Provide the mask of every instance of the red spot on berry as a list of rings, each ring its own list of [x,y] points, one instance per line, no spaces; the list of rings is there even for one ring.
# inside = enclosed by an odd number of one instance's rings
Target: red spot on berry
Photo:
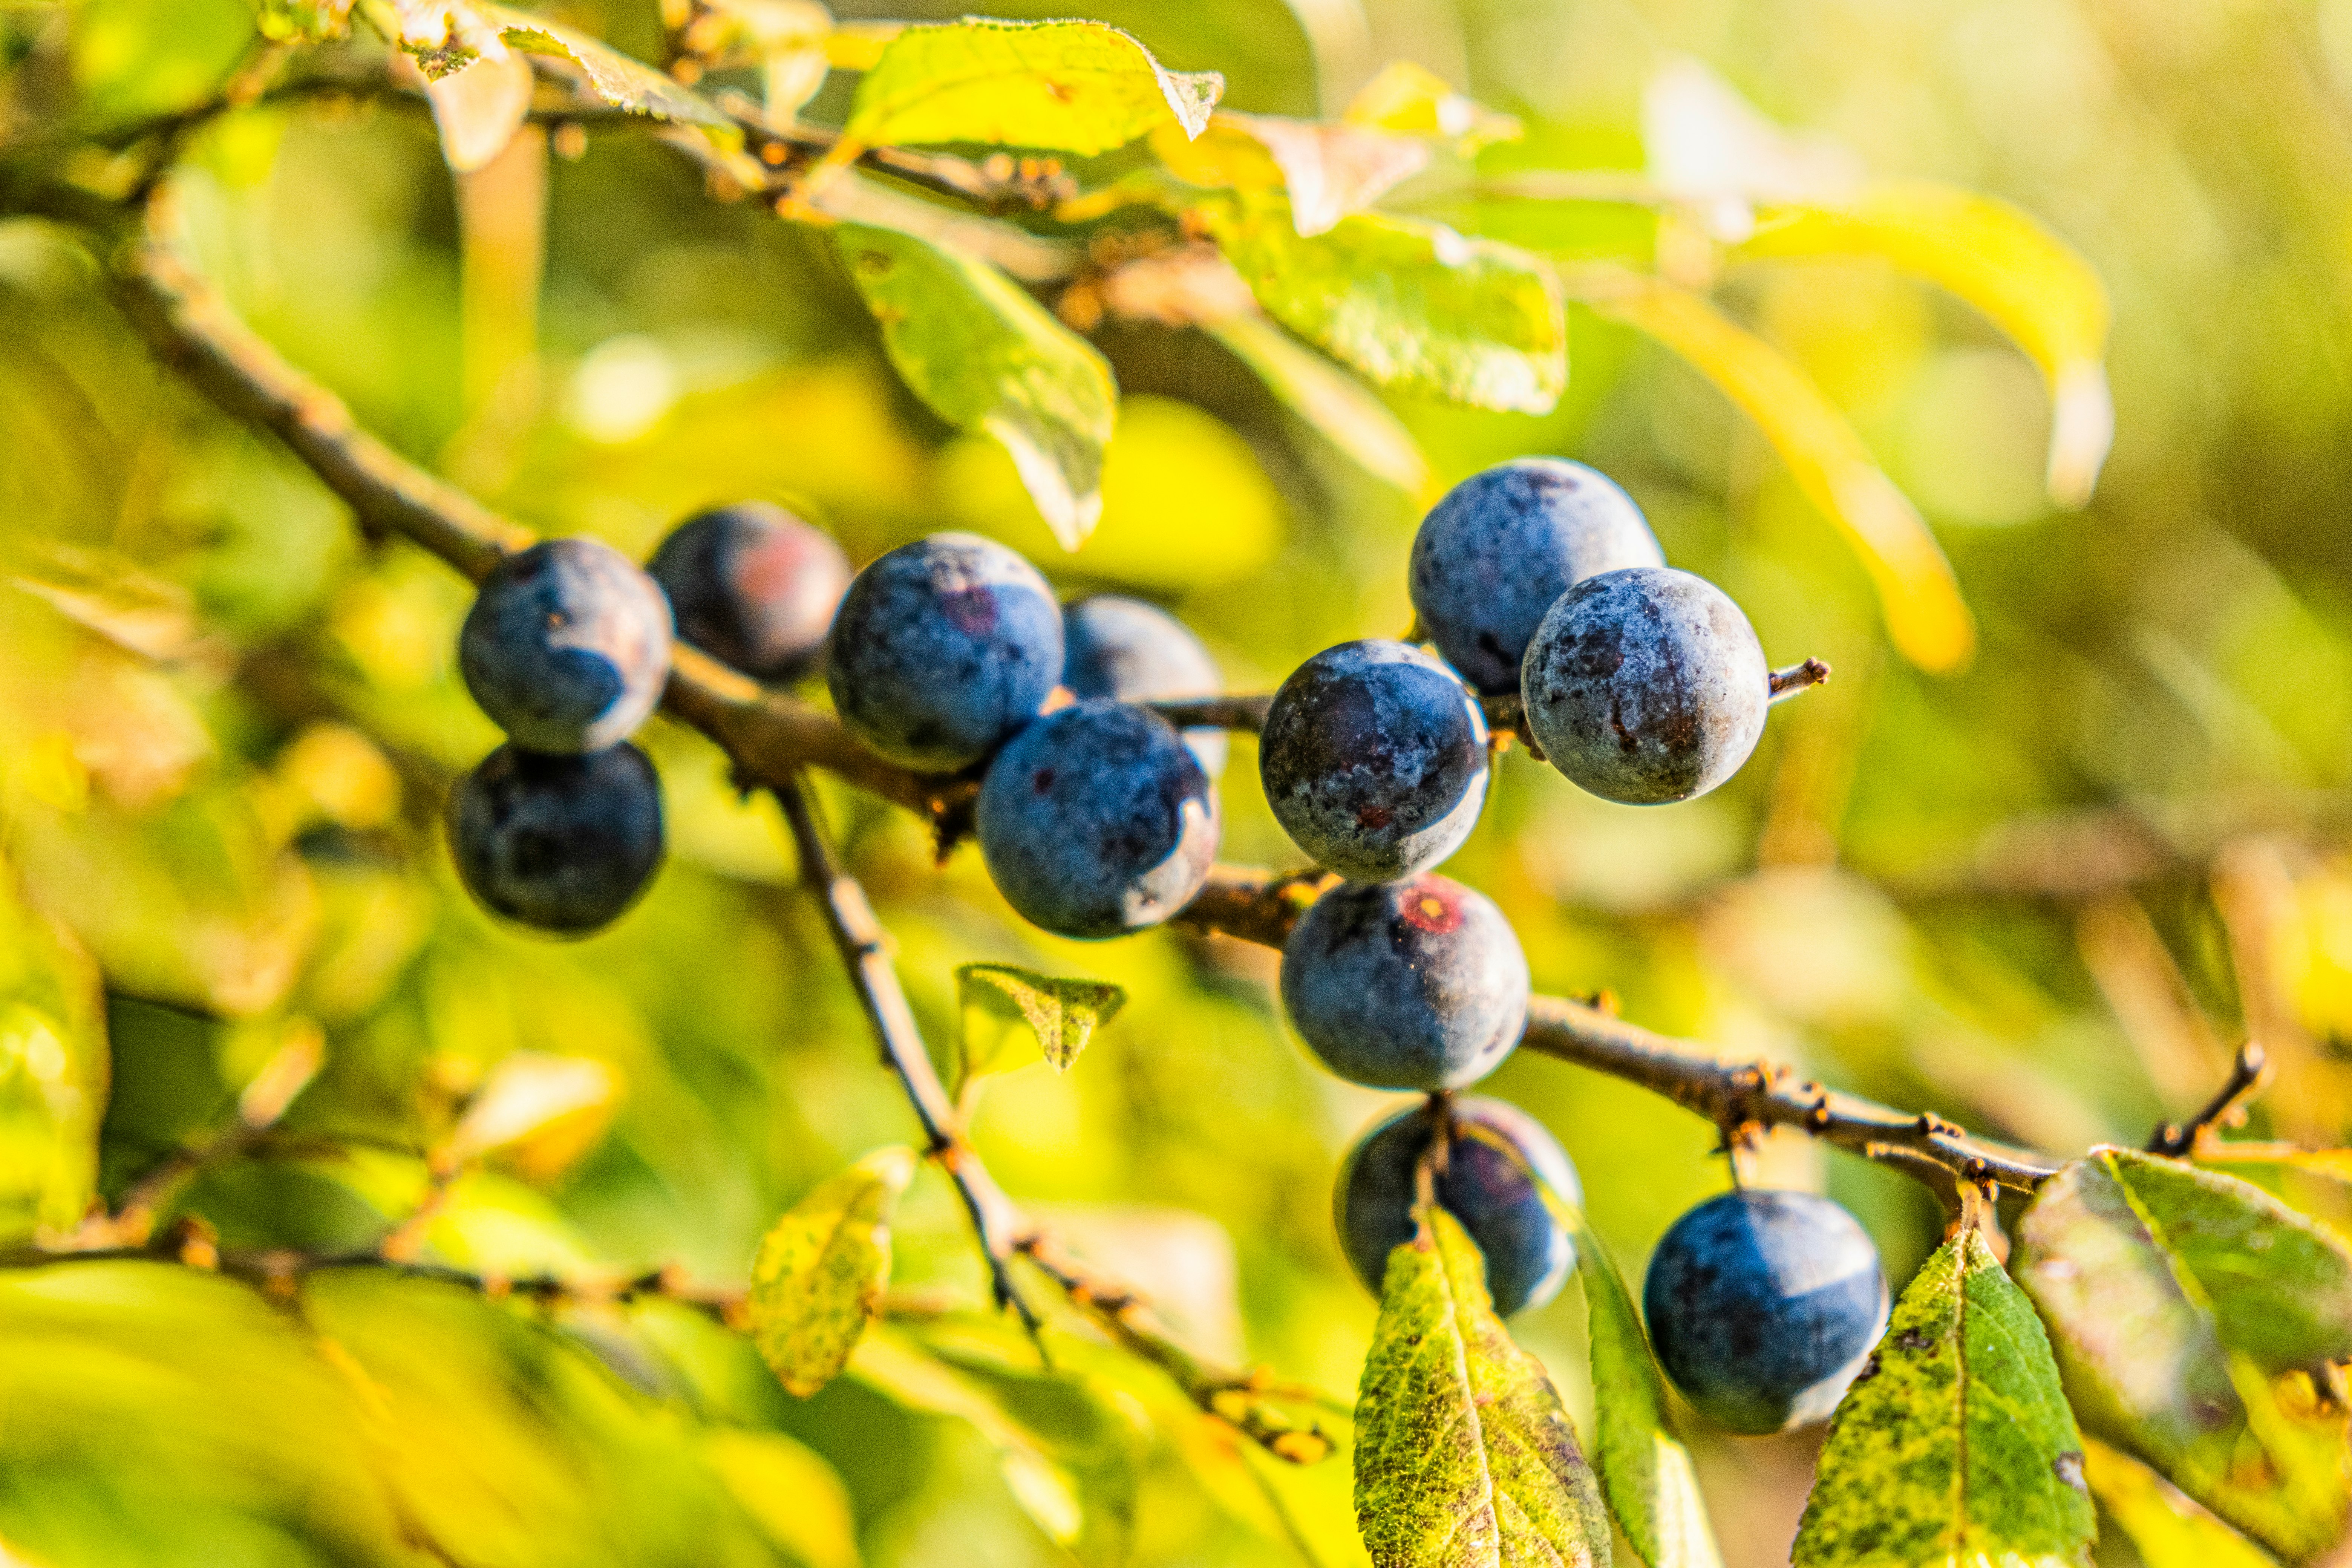
[[[1462,922],[1463,915],[1458,897],[1450,889],[1433,886],[1412,889],[1405,893],[1400,908],[1402,918],[1415,928],[1433,934],[1444,934],[1454,931]]]
[[[991,631],[997,623],[997,609],[993,595],[985,587],[975,586],[950,591],[942,595],[941,605],[950,621],[960,630],[968,635],[976,637]]]

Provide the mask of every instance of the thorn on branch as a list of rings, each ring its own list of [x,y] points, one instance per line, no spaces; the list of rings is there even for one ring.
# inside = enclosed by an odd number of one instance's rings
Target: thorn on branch
[[[2248,1105],[2265,1085],[2270,1073],[2265,1051],[2259,1043],[2250,1039],[2240,1047],[2228,1079],[2207,1105],[2186,1123],[2164,1123],[2156,1130],[2146,1147],[2148,1152],[2177,1158],[2189,1156],[2221,1126],[2242,1124]]]

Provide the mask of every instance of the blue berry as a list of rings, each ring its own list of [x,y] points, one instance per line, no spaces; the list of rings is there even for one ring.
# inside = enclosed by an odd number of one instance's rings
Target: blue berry
[[[1142,702],[1213,697],[1223,691],[1223,677],[1212,656],[1195,635],[1179,620],[1153,605],[1119,595],[1097,595],[1075,601],[1065,606],[1066,660],[1061,682],[1076,696]],[[1213,780],[1223,770],[1229,742],[1222,731],[1203,728],[1186,731],[1186,740]]]
[[[977,807],[977,835],[985,865],[1000,891],[1022,916],[1057,934],[1084,938],[1112,937],[1164,921],[1192,898],[1206,879],[1220,840],[1219,806],[1213,787],[1176,730],[1148,709],[1091,699],[1059,710],[1031,724],[1001,750],[985,774]]]
[[[826,681],[843,721],[858,740],[885,759],[912,768],[950,773],[983,760],[1035,714],[1060,679],[1065,652],[1061,609],[1044,578],[1025,560],[1000,544],[969,534],[944,532],[899,547],[869,563],[854,579],[834,625],[827,653]]]
[[[1573,1243],[1554,1219],[1528,1173],[1531,1171],[1570,1205],[1581,1203],[1580,1184],[1571,1161],[1546,1129],[1526,1113],[1505,1102],[1472,1096],[1449,1102],[1454,1122],[1444,1171],[1434,1177],[1433,1196],[1463,1226],[1486,1258],[1488,1288],[1497,1314],[1505,1316],[1549,1302],[1557,1295],[1575,1260]],[[1427,1103],[1402,1111],[1379,1124],[1359,1142],[1342,1167],[1335,1194],[1335,1216],[1343,1251],[1358,1278],[1375,1294],[1380,1294],[1390,1252],[1413,1237],[1414,1167],[1435,1132],[1437,1110]],[[1517,1158],[1486,1140],[1496,1139],[1517,1152]]]
[[[1663,554],[1638,505],[1607,477],[1581,464],[1546,457],[1508,461],[1473,476],[1453,489],[1422,522],[1412,550],[1408,588],[1423,630],[1469,684],[1490,696],[1517,690],[1524,650],[1552,604],[1574,583],[1598,574],[1630,567],[1664,565]]]
[[[1793,1192],[1741,1190],[1710,1200],[1685,1215],[1667,1233],[1651,1259],[1644,1289],[1644,1310],[1658,1363],[1694,1406],[1717,1425],[1744,1433],[1772,1433],[1827,1418],[1885,1329],[1889,1299],[1877,1251],[1865,1232],[1841,1206],[1821,1196]]]
[[[1273,698],[1260,743],[1261,775],[1272,812],[1294,841],[1318,864],[1351,879],[1397,879],[1434,866],[1458,847],[1475,826],[1488,785],[1487,731],[1478,704],[1453,672],[1433,656],[1402,642],[1373,639],[1340,644],[1310,658],[1286,680]]]
[[[664,857],[664,832],[658,778],[646,754],[627,743],[584,755],[544,755],[508,745],[496,749],[461,782],[450,799],[449,831],[453,858],[464,883],[478,900],[497,913],[546,932],[583,935],[616,920],[642,893]]]
[[[758,679],[782,683],[795,680],[813,671],[821,660],[826,636],[851,577],[847,560],[832,538],[774,504],[747,502],[704,511],[681,523],[659,546],[646,569],[670,600],[680,637],[722,662]]]
[[[618,552],[593,539],[570,538],[542,542],[500,561],[484,580],[460,632],[460,671],[476,701],[518,746],[545,753],[585,753],[614,745],[630,736],[660,701],[668,671],[672,631],[670,608],[653,580]]]
[[[1769,701],[1769,670],[1757,636],[1738,606],[1715,585],[1689,574],[1664,568],[1632,568],[1589,578],[1570,589],[1548,612],[1524,658],[1522,686],[1527,719],[1535,740],[1559,771],[1591,794],[1623,804],[1646,805],[1690,799],[1723,784],[1746,762],[1761,735]]]
[[[1516,1046],[1525,1026],[1530,974],[1520,943],[1503,912],[1484,895],[1434,873],[1387,883],[1344,883],[1312,903],[1286,943],[1280,972],[1280,993],[1293,1024],[1327,1068],[1350,1081],[1376,1088],[1435,1091],[1463,1088],[1491,1072]]]

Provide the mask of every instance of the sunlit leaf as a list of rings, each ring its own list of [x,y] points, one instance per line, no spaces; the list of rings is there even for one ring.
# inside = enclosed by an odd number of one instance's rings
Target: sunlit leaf
[[[1279,400],[1310,427],[1366,470],[1417,498],[1431,483],[1429,465],[1413,437],[1385,404],[1356,380],[1261,316],[1247,313],[1208,324],[1204,329],[1253,370]]]
[[[1659,188],[1681,199],[1719,204],[1710,216],[1718,233],[1743,231],[1751,219],[1749,203],[1758,199],[1826,200],[1843,198],[1861,184],[1863,163],[1852,150],[1826,136],[1787,131],[1768,119],[1709,67],[1696,58],[1682,55],[1665,60],[1643,89],[1643,138],[1651,176]]]
[[[1597,1563],[1609,1560],[1609,1525],[1594,1480],[1559,1401],[1539,1363],[1513,1343],[1491,1308],[1481,1254],[1449,1212],[1433,1205],[1422,1210],[1420,1232],[1390,1256],[1380,1315],[1360,1386],[1354,1464],[1359,1525],[1376,1568],[1496,1568],[1518,1563]]]
[[[880,326],[887,356],[911,390],[950,424],[987,434],[1009,450],[1037,507],[1066,548],[1076,549],[1100,517],[1101,461],[1115,424],[1117,395],[1108,363],[1003,274],[968,256],[901,232],[844,223],[834,236],[845,267]]]
[[[852,1374],[901,1405],[967,1422],[997,1449],[1000,1470],[1015,1501],[1047,1535],[1088,1568],[1125,1563],[1135,1530],[1139,1432],[1102,1389],[1081,1373],[1041,1367],[1025,1342],[1016,1350],[1000,1322],[969,1323],[950,1320],[919,1333],[892,1328],[866,1336],[851,1364]]]
[[[916,1157],[911,1150],[895,1146],[874,1152],[812,1191],[770,1230],[754,1262],[748,1304],[755,1343],[787,1391],[804,1396],[813,1394],[841,1371],[878,1306],[890,1269],[889,1220],[897,1200],[912,1177]]]
[[[975,1011],[997,1019],[1023,1023],[1045,1058],[1057,1071],[1066,1071],[1086,1047],[1095,1029],[1116,1016],[1127,998],[1121,987],[1105,983],[1050,977],[1011,965],[976,963],[961,965],[955,971],[961,1005],[968,1016]],[[992,1069],[995,1058],[975,1057],[976,1043],[967,1032],[963,1078]]]
[[[1549,270],[1516,247],[1463,237],[1440,226],[1372,215],[1349,216],[1326,234],[1302,238],[1281,202],[1237,200],[1205,205],[1195,211],[1269,314],[1386,388],[1481,407],[1536,414],[1550,410],[1567,384],[1566,324],[1557,283]]]
[[[1876,1350],[1843,1400],[1832,1421],[1792,1559],[1801,1568],[1940,1568],[1955,1563],[1981,1562],[2045,1568],[2087,1564],[2096,1518],[2084,1482],[2082,1441],[2067,1406],[2045,1334],[2027,1299],[2002,1271],[1976,1226],[1937,1251],[1906,1289]]]
[[[853,1503],[839,1474],[821,1457],[799,1442],[775,1432],[718,1428],[703,1438],[702,1454],[740,1505],[777,1547],[806,1568],[857,1568],[860,1560]]]
[[[1495,142],[1517,140],[1524,130],[1517,120],[1470,100],[1428,68],[1410,60],[1396,60],[1382,68],[1352,97],[1341,118],[1349,124],[1450,141],[1465,155]]]
[[[0,873],[0,1243],[22,1240],[38,1229],[68,1232],[85,1214],[94,1194],[98,1168],[98,1130],[106,1107],[109,1064],[98,971],[70,937],[23,903],[4,871]]]
[[[635,115],[731,131],[733,122],[715,106],[653,68],[627,57],[590,36],[543,16],[493,5],[477,5],[481,16],[499,28],[502,42],[522,51],[564,57],[573,62],[604,102]]]
[[[1562,1217],[1576,1222],[1570,1226],[1588,1309],[1588,1335],[1594,1394],[1595,1456],[1604,1497],[1619,1526],[1650,1568],[1720,1568],[1722,1560],[1706,1510],[1689,1452],[1674,1435],[1666,1418],[1666,1395],[1636,1310],[1600,1238],[1572,1208]]]
[[[528,1174],[542,1178],[555,1174],[584,1154],[609,1124],[622,1093],[619,1074],[605,1062],[523,1051],[499,1061],[443,1146],[443,1159],[457,1166],[497,1152]]]
[[[2085,1442],[2085,1472],[2088,1484],[2100,1505],[2127,1536],[2146,1568],[2275,1568],[2275,1560],[2129,1456],[2092,1439]]]
[[[1756,232],[1730,253],[1736,258],[1781,258],[1827,255],[1870,255],[1935,282],[1982,311],[2032,359],[2049,383],[2054,409],[2046,481],[2052,497],[2067,507],[2086,503],[2113,439],[2114,417],[2103,362],[2111,313],[2104,285],[2083,257],[2028,215],[1996,198],[1924,182],[1872,185],[1850,203],[1774,205],[1759,212]]]
[[[1965,664],[1974,652],[1975,628],[1949,563],[1916,508],[1878,466],[1844,416],[1795,364],[1700,296],[1662,279],[1611,267],[1575,268],[1567,274],[1570,292],[1600,313],[1636,328],[1690,363],[1759,426],[1803,493],[1847,534],[1877,589],[1892,640],[1906,658],[1930,671],[1949,671]]]
[[[968,18],[949,24],[908,26],[887,44],[860,82],[844,133],[845,142],[864,146],[973,141],[1087,154],[1119,147],[1171,118],[1197,135],[1224,86],[1217,73],[1169,72],[1132,37],[1105,24],[1087,21],[1018,22]]]
[[[2287,1556],[2311,1555],[2343,1533],[2347,1506],[2346,1413],[2322,1395],[2323,1363],[2352,1359],[2352,1249],[2258,1189],[2234,1178],[2129,1151],[2105,1148],[2064,1169],[2043,1187],[2020,1221],[2014,1271],[2049,1326],[2068,1394],[2085,1429],[2148,1461],[2189,1495],[2271,1548]]]
[[[1304,237],[1327,233],[1345,216],[1368,208],[1387,192],[1429,166],[1428,145],[1413,138],[1358,125],[1222,111],[1197,140],[1181,140],[1166,128],[1153,133],[1153,149],[1171,173],[1195,185],[1246,190],[1287,189],[1297,232]]]

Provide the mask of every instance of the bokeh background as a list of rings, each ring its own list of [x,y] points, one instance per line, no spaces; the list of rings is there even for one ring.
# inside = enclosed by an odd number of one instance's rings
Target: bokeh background
[[[1630,1018],[2057,1152],[2145,1133],[2205,1098],[2250,1030],[2282,1065],[2254,1131],[2342,1142],[2352,1089],[2352,2],[2299,0],[1097,0],[1172,66],[1225,72],[1229,107],[1304,116],[1334,110],[1383,61],[1415,58],[1528,124],[1489,165],[1640,170],[1644,87],[1676,60],[1702,60],[1775,120],[1843,142],[1874,174],[1948,180],[2014,200],[2088,256],[2112,292],[2116,447],[2087,509],[2055,510],[2042,486],[2050,405],[2032,365],[1969,310],[1880,264],[1818,261],[1735,268],[1717,297],[1816,379],[1937,528],[1982,630],[1965,673],[1924,676],[1892,653],[1864,571],[1749,426],[1700,375],[1622,328],[1572,311],[1570,391],[1542,418],[1393,403],[1439,487],[1507,456],[1559,452],[1603,468],[1645,506],[1674,563],[1714,578],[1748,609],[1776,664],[1824,657],[1837,679],[1777,712],[1756,760],[1716,795],[1664,811],[1603,805],[1515,751],[1455,874],[1506,905],[1545,991],[1616,994]],[[320,1054],[276,1142],[209,1169],[176,1200],[232,1247],[364,1247],[415,1204],[454,1107],[516,1052],[591,1059],[610,1071],[611,1111],[458,1184],[429,1231],[432,1256],[503,1272],[671,1265],[737,1281],[768,1223],[822,1176],[910,1132],[767,805],[738,802],[709,744],[663,720],[645,736],[667,787],[672,861],[646,903],[606,935],[555,945],[494,927],[457,889],[438,836],[440,792],[497,740],[454,677],[463,582],[411,548],[371,545],[291,460],[156,373],[59,230],[0,220],[0,851],[16,885],[10,963],[102,1020],[111,1069],[79,1072],[108,1194],[226,1116],[264,1065]],[[1365,473],[1201,331],[1115,323],[1097,333],[1126,393],[1097,536],[1076,555],[1054,546],[1000,452],[945,429],[900,387],[823,241],[702,191],[697,175],[645,136],[597,132],[578,159],[511,155],[457,186],[420,115],[315,106],[234,115],[194,144],[183,197],[205,264],[255,325],[402,449],[547,532],[593,532],[641,557],[688,510],[749,496],[785,501],[865,558],[929,530],[970,527],[1022,546],[1066,590],[1115,588],[1170,605],[1211,642],[1236,689],[1264,689],[1320,647],[1405,628],[1404,555],[1429,496]],[[83,1265],[0,1275],[0,1541],[33,1563],[1057,1563],[1055,1482],[908,1371],[789,1399],[738,1342],[678,1310],[538,1314],[358,1275],[320,1282],[297,1312],[194,1272]],[[830,787],[825,803],[892,929],[918,1011],[942,1052],[957,1032],[951,967],[979,958],[1118,982],[1131,1001],[1066,1077],[1036,1065],[990,1082],[974,1135],[1005,1185],[1160,1300],[1196,1343],[1348,1394],[1375,1316],[1334,1246],[1328,1190],[1343,1148],[1391,1102],[1315,1071],[1270,1001],[1271,953],[1164,932],[1110,946],[1051,941],[1009,914],[968,847],[938,870],[920,824]],[[1107,1528],[1152,1565],[1355,1561],[1344,1458],[1299,1473],[1223,1446],[1149,1374],[1100,1357],[1076,1386],[973,1376],[1039,1432],[1088,1520],[1061,1533],[1103,1562]],[[11,134],[62,102],[90,124],[172,109],[208,90],[251,34],[244,0],[0,5]],[[1658,1099],[1554,1060],[1517,1059],[1486,1087],[1542,1117],[1579,1163],[1592,1218],[1631,1277],[1671,1220],[1727,1181],[1712,1129]],[[1785,1562],[1817,1438],[1731,1439],[1690,1428],[1728,1561]],[[1937,1239],[1941,1211],[1902,1178],[1790,1140],[1759,1154],[1769,1181],[1826,1189],[1866,1220],[1898,1285]],[[970,1302],[981,1288],[953,1197],[926,1173],[898,1227],[900,1284]],[[1242,739],[1225,777],[1228,860],[1291,864]],[[1514,1325],[1582,1409],[1581,1310],[1574,1293]],[[573,0],[565,15],[640,57],[659,47],[653,0]],[[55,1091],[38,1032],[0,1032],[0,1095]],[[1642,220],[1605,209],[1576,220],[1615,245]]]

